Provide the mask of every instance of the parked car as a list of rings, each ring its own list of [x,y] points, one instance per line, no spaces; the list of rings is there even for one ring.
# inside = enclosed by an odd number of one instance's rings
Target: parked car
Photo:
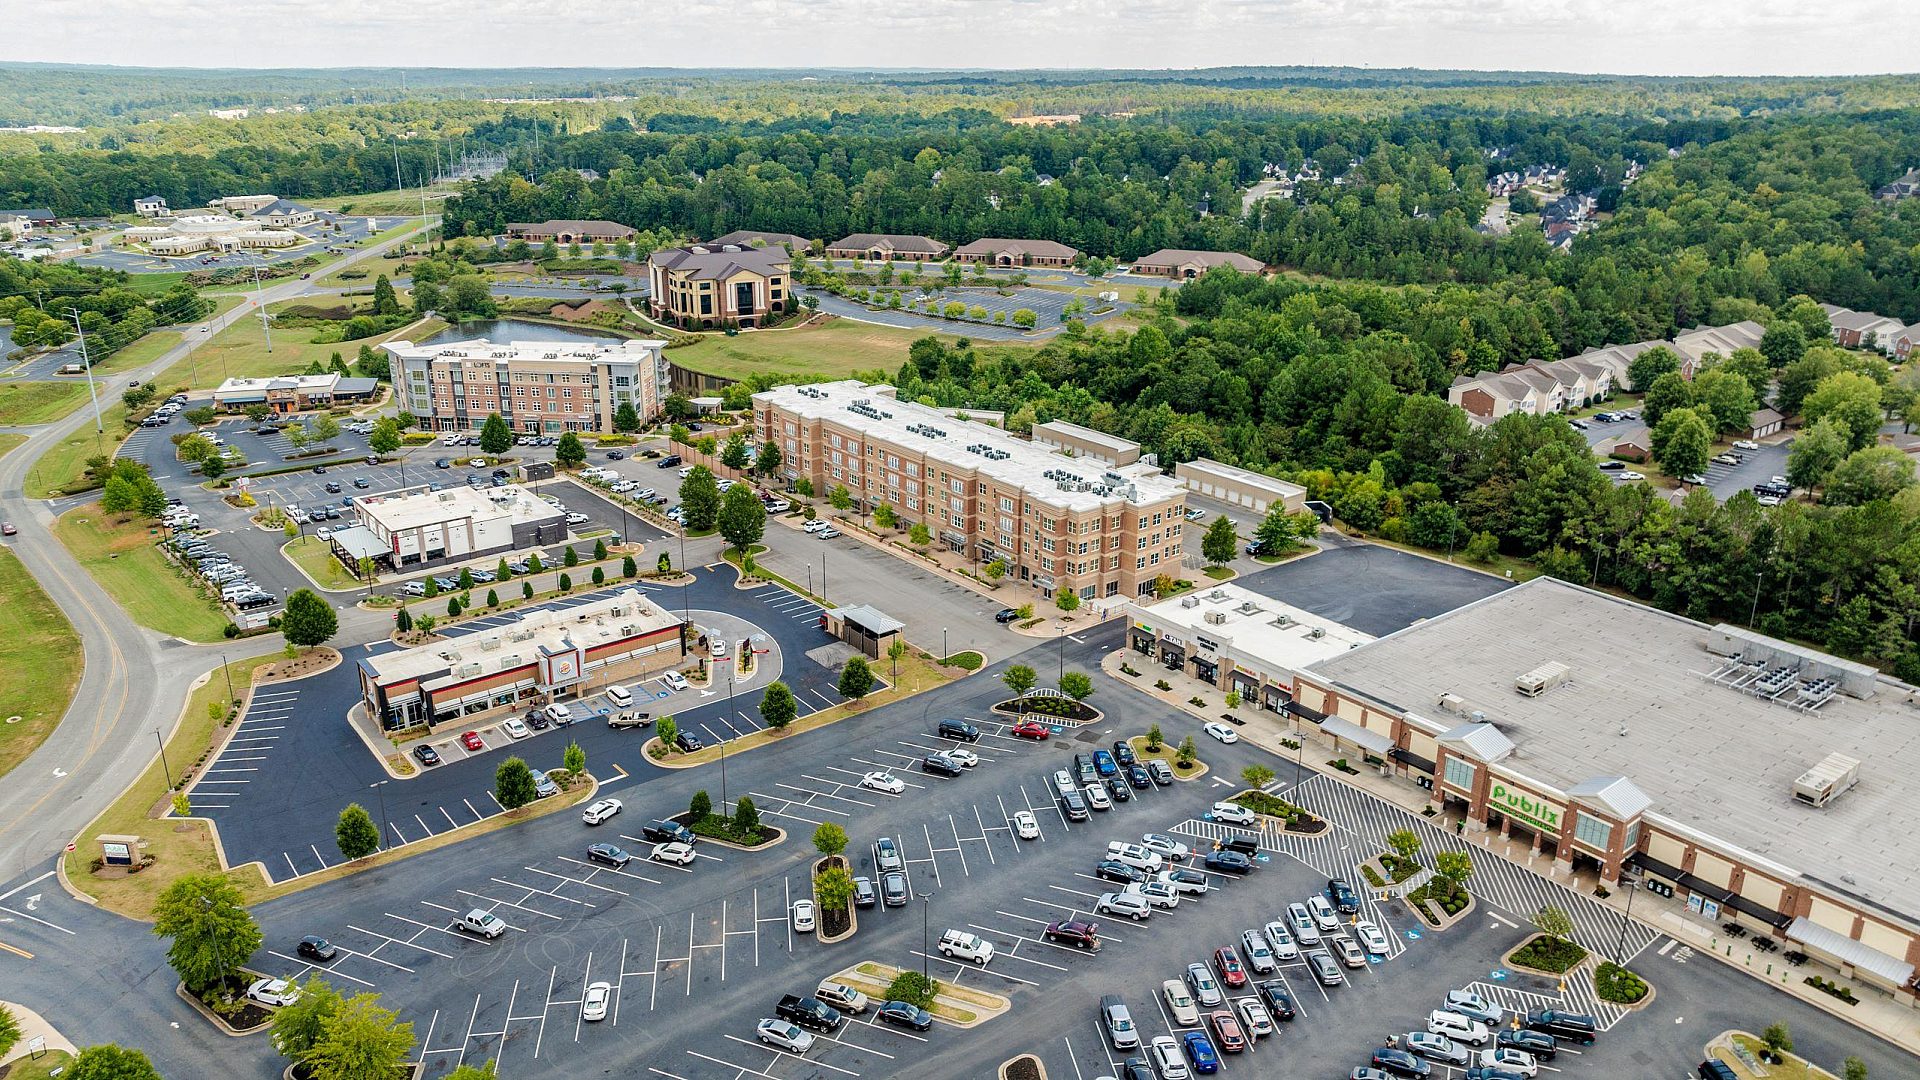
[[[1153,787],[1154,783],[1147,767],[1136,763],[1126,766],[1125,770],[1127,783],[1136,790],[1145,790]]]
[[[1219,850],[1206,855],[1203,861],[1204,868],[1217,872],[1239,875],[1250,874],[1256,866],[1248,856],[1235,851]]]
[[[1181,1051],[1179,1042],[1171,1036],[1157,1036],[1149,1043],[1148,1053],[1160,1080],[1189,1080],[1191,1073]]]
[[[1142,894],[1124,891],[1103,893],[1094,905],[1094,914],[1128,917],[1136,921],[1147,920],[1152,915],[1151,905]]]
[[[1232,946],[1223,946],[1215,951],[1212,957],[1212,961],[1222,981],[1228,989],[1238,989],[1247,985],[1248,980],[1245,969]]]
[[[932,1017],[927,1011],[905,1001],[890,1000],[879,1007],[876,1013],[876,1020],[922,1032],[929,1030],[932,1025]]]
[[[1065,920],[1047,924],[1043,932],[1043,939],[1050,941],[1092,951],[1098,951],[1100,944],[1098,936],[1098,924],[1079,920]]]
[[[612,798],[603,798],[596,801],[584,809],[582,814],[583,822],[588,825],[599,825],[616,815],[624,808],[620,800]]]
[[[582,1020],[592,1022],[604,1020],[608,1014],[612,993],[612,985],[604,981],[597,981],[589,984],[584,995],[582,1007]]]
[[[1112,755],[1115,761],[1121,766],[1130,766],[1137,763],[1136,755],[1129,743],[1123,740],[1112,743]]]
[[[502,723],[502,729],[511,739],[516,740],[524,739],[530,736],[531,732],[519,718],[511,718]]]
[[[1554,1037],[1545,1033],[1524,1028],[1517,1029],[1501,1027],[1496,1036],[1496,1047],[1524,1050],[1538,1060],[1551,1061],[1557,1056],[1557,1042]]]
[[[1275,1034],[1276,1028],[1265,1008],[1257,998],[1244,997],[1235,1000],[1235,1006],[1247,1036],[1252,1041]]]
[[[1236,826],[1255,827],[1258,823],[1258,814],[1248,808],[1236,803],[1223,801],[1213,803],[1209,813],[1213,821]]]
[[[1445,996],[1444,1005],[1446,1010],[1478,1021],[1492,1028],[1502,1025],[1505,1015],[1504,1010],[1492,1004],[1479,994],[1469,990],[1449,990]]]
[[[1351,886],[1344,878],[1335,877],[1327,879],[1326,896],[1340,913],[1347,914],[1357,913],[1359,909],[1359,898]]]
[[[1158,786],[1164,787],[1172,785],[1176,779],[1170,766],[1163,760],[1156,758],[1148,761],[1147,768],[1153,782]]]
[[[1016,724],[1007,731],[1013,737],[1027,738],[1039,741],[1046,741],[1050,736],[1050,728],[1046,725],[1033,720],[1026,720]]]
[[[1016,621],[1019,617],[1019,613],[1017,609],[1013,608],[1003,608],[995,614],[995,622],[1003,624],[1010,623]]]
[[[1407,1050],[1395,1047],[1382,1047],[1373,1052],[1370,1061],[1374,1067],[1392,1075],[1410,1080],[1425,1080],[1432,1072],[1431,1066]]]
[[[909,889],[906,874],[900,870],[882,874],[880,885],[883,904],[888,907],[900,907],[908,903]]]
[[[619,869],[624,868],[631,860],[632,856],[617,845],[609,843],[595,843],[587,847],[587,860]]]
[[[1245,959],[1245,965],[1253,974],[1260,975],[1268,974],[1277,970],[1277,961],[1261,931],[1249,929],[1241,934],[1240,947]]]
[[[796,1054],[804,1054],[812,1045],[815,1036],[788,1021],[772,1018],[760,1020],[756,1027],[756,1035],[760,1041],[776,1048]]]
[[[290,1005],[297,1001],[300,995],[300,988],[289,980],[277,978],[260,978],[251,983],[245,993],[246,998],[260,1004],[275,1007]]]
[[[1159,833],[1148,833],[1143,836],[1142,845],[1148,850],[1160,855],[1167,860],[1178,861],[1187,858],[1191,853],[1189,846],[1170,835]]]
[[[413,755],[423,768],[437,766],[441,760],[437,752],[432,746],[425,744],[419,744],[412,750]]]
[[[1101,777],[1108,777],[1116,775],[1118,771],[1118,764],[1111,753],[1103,749],[1093,751],[1092,759],[1097,775]]]
[[[1334,986],[1344,982],[1345,978],[1338,965],[1330,954],[1320,948],[1306,951],[1305,958],[1309,967],[1316,980],[1324,986]]]
[[[1225,744],[1237,743],[1239,739],[1237,732],[1229,725],[1222,722],[1215,721],[1203,724],[1203,731],[1211,737]]]
[[[1105,859],[1098,862],[1095,867],[1096,876],[1103,879],[1129,884],[1146,880],[1147,876],[1145,872],[1123,862],[1113,859]]]
[[[854,877],[854,891],[853,900],[856,908],[873,908],[878,902],[878,892],[871,878],[864,876]]]
[[[795,933],[812,933],[816,927],[815,907],[813,901],[808,899],[801,899],[794,902],[792,910],[792,926]]]
[[[1385,957],[1390,951],[1390,945],[1384,933],[1372,922],[1362,920],[1354,925],[1353,930],[1365,950],[1371,955]]]
[[[1277,1020],[1284,1022],[1293,1020],[1297,1014],[1290,992],[1284,983],[1275,980],[1257,984],[1261,999]]]
[[[995,954],[995,947],[991,942],[973,933],[952,929],[944,931],[936,946],[937,951],[950,958],[964,960],[985,966]]]
[[[1530,1080],[1537,1075],[1539,1067],[1532,1055],[1522,1050],[1510,1048],[1479,1049],[1474,1056],[1475,1064],[1480,1068],[1500,1071],[1516,1075]]]
[[[464,748],[469,751],[480,751],[485,749],[485,745],[480,735],[473,731],[468,731],[461,734],[460,740]]]
[[[1213,1047],[1206,1034],[1200,1031],[1189,1031],[1182,1036],[1181,1043],[1195,1073],[1203,1075],[1216,1073],[1219,1068],[1219,1061]]]
[[[1211,1008],[1223,1005],[1225,996],[1210,970],[1204,964],[1194,963],[1185,968],[1184,978],[1196,1001],[1204,1008]]]
[[[692,864],[697,857],[692,846],[681,842],[666,842],[654,846],[649,856],[650,860],[682,866]]]
[[[897,777],[883,769],[866,773],[859,782],[860,787],[895,795],[903,794],[906,784]]]
[[[1109,994],[1102,996],[1100,1003],[1100,1017],[1102,1027],[1109,1043],[1115,1050],[1127,1050],[1139,1047],[1139,1033],[1131,1018],[1129,1010],[1119,995]]]
[[[1443,1035],[1421,1031],[1406,1033],[1401,1040],[1408,1050],[1421,1057],[1446,1064],[1465,1067],[1471,1055],[1467,1048]]]
[[[1245,1051],[1247,1040],[1240,1023],[1231,1010],[1221,1009],[1211,1013],[1207,1018],[1220,1052],[1235,1053]]]
[[[1211,884],[1205,875],[1191,870],[1181,869],[1171,869],[1162,871],[1155,875],[1155,879],[1165,882],[1184,895],[1205,896],[1211,889]]]
[[[1191,993],[1185,983],[1180,980],[1165,980],[1161,985],[1162,996],[1175,1024],[1182,1026],[1194,1026],[1200,1024],[1200,1014]]]
[[[1587,1045],[1595,1043],[1597,1035],[1597,1024],[1592,1016],[1555,1010],[1534,1010],[1527,1013],[1524,1020],[1524,1027],[1550,1035],[1559,1040],[1565,1040]]]

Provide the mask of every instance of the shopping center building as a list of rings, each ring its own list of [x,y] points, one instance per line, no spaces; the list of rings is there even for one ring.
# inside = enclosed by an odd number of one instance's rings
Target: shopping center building
[[[1224,691],[1238,694],[1242,707],[1283,714],[1293,699],[1299,673],[1313,663],[1339,655],[1374,638],[1238,585],[1222,583],[1156,603],[1131,602],[1127,607],[1128,647],[1164,669],[1189,674]]]
[[[1298,731],[1356,762],[1424,789],[1431,807],[1474,831],[1492,829],[1555,859],[1559,870],[1618,884],[1624,876],[1709,927],[1730,923],[1771,936],[1913,1007],[1915,965],[1920,963],[1920,831],[1911,827],[1920,786],[1920,691],[1861,665],[1730,625],[1708,625],[1548,578],[1540,578],[1308,664],[1297,674],[1288,710]]]
[[[634,681],[680,665],[686,659],[681,619],[651,602],[637,590],[627,589],[573,608],[525,610],[511,623],[412,648],[368,656],[357,661],[364,707],[387,730],[465,722],[467,718],[542,700],[582,698],[612,682]]]

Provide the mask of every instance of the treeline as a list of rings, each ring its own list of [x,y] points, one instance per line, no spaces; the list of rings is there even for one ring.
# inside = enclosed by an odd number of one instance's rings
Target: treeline
[[[190,322],[210,315],[213,305],[184,284],[156,296],[128,289],[126,273],[69,264],[49,264],[0,259],[0,319],[11,320],[14,348],[63,345],[85,332],[89,362],[98,362],[158,326]]]

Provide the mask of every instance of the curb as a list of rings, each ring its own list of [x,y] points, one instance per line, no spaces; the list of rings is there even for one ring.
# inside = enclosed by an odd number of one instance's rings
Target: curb
[[[241,1038],[256,1034],[266,1030],[271,1026],[271,1009],[268,1021],[247,1029],[234,1029],[196,998],[184,990],[184,983],[176,983],[175,994],[209,1022],[221,1034],[234,1038]]]

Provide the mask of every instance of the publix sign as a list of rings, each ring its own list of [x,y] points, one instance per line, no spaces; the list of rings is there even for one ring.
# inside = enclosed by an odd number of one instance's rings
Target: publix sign
[[[1492,784],[1489,799],[1501,812],[1535,825],[1544,830],[1557,834],[1560,830],[1561,813],[1560,809],[1545,801],[1507,787],[1504,783],[1496,781]]]

